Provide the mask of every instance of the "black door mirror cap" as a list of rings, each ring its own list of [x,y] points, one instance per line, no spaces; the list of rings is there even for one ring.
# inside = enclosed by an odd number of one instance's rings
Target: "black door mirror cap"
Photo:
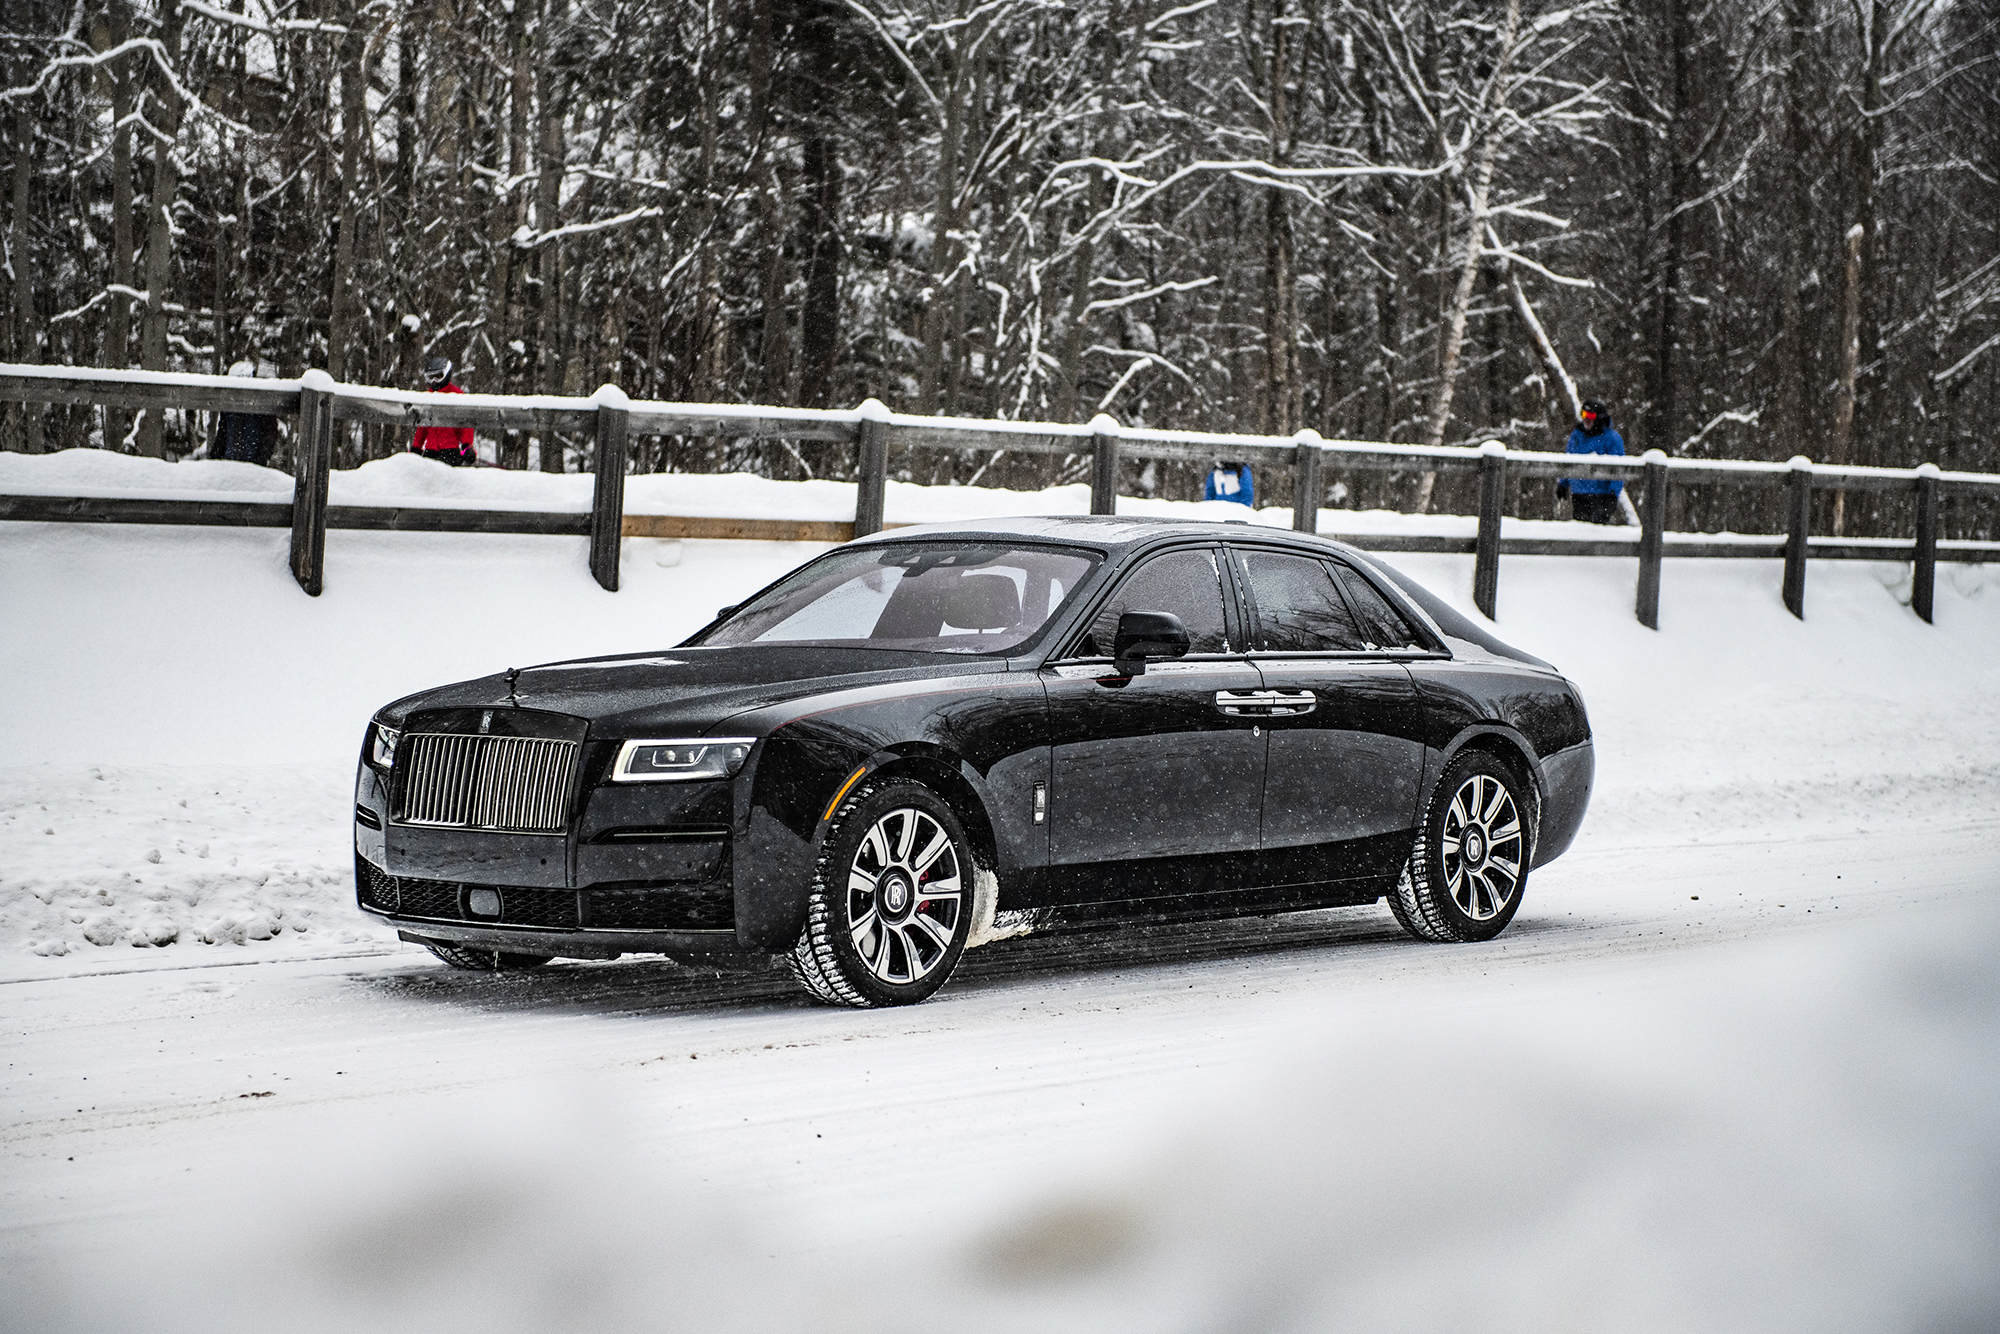
[[[719,609],[715,614],[715,621],[723,621],[741,609],[744,604],[739,603],[725,606]]]
[[[1179,617],[1168,613],[1149,611],[1128,611],[1120,616],[1114,642],[1115,667],[1121,676],[1143,675],[1148,659],[1179,659],[1190,651],[1191,642],[1184,624]]]

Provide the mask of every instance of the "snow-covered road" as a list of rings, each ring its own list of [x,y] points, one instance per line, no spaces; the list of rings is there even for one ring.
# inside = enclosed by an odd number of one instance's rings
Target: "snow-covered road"
[[[180,1329],[224,1318],[334,1328],[393,1314],[410,1328],[470,1276],[494,1288],[479,1327],[537,1327],[527,1315],[574,1264],[623,1303],[676,1298],[742,1329],[827,1301],[859,1328],[916,1328],[916,1308],[864,1320],[874,1287],[854,1274],[881,1251],[925,1257],[910,1281],[996,1324],[1024,1313],[1080,1328],[1116,1309],[1118,1328],[1213,1328],[1198,1314],[1239,1276],[1221,1261],[1164,1310],[1143,1274],[1147,1237],[1173,1216],[1093,1202],[1173,1185],[1162,1163],[1209,1172],[1301,1112],[1281,1092],[1289,1079],[1334,1080],[1343,1102],[1325,1113],[1368,1132],[1341,1148],[1366,1163],[1389,1150],[1402,1080],[1467,1088],[1463,1130],[1504,1162],[1541,1162],[1538,1187],[1563,1198],[1601,1170],[1621,1063],[1678,1067],[1691,1103],[1729,1106],[1797,1102],[1801,1077],[1843,1079],[1877,1035],[1824,1031],[1819,1004],[1873,978],[1828,983],[1844,961],[1879,962],[1879,937],[1995,942],[2000,818],[1928,828],[1583,847],[1537,877],[1517,925],[1493,947],[1438,948],[1407,942],[1378,907],[1218,925],[1010,941],[973,954],[945,994],[916,1010],[856,1014],[807,1006],[777,974],[727,976],[650,961],[561,965],[527,976],[454,974],[419,952],[124,973],[0,986],[8,1042],[0,1254],[21,1311]],[[1800,1318],[1751,1328],[1918,1328],[1898,1314],[1918,1251],[2000,1241],[1989,1197],[1950,1204],[1930,1179],[1890,1184],[1891,1230],[1878,1200],[1835,1193],[1841,1246],[1812,1242],[1830,1220],[1786,1212],[1788,1235],[1765,1239],[1778,1270],[1665,1299],[1628,1274],[1612,1282],[1636,1328],[1728,1313],[1767,1289],[1788,1291]],[[1548,1072],[1459,1068],[1478,1034],[1478,1048],[1557,1060],[1597,1086],[1563,1089],[1567,1124],[1517,1125],[1493,1116]],[[1925,1071],[1926,1100],[1965,1085],[1994,1107],[1995,989],[1959,997],[1960,1072]],[[707,1264],[630,1275],[597,1253],[628,1232],[715,1247]],[[1663,1253],[1626,1253],[1638,1239],[1609,1236],[1606,1263],[1692,1276],[1713,1245],[1681,1236]],[[1360,1216],[1382,1215],[1404,1189],[1434,1189],[1419,1155],[1352,1203]],[[1226,1179],[1208,1207],[1277,1227],[1256,1201],[1284,1183]],[[2000,1145],[1989,1128],[1955,1145],[1959,1165],[1993,1185]],[[1828,1108],[1792,1133],[1815,1147],[1847,1130],[1854,1109]],[[378,1237],[349,1270],[323,1271],[328,1237]],[[1991,1278],[1960,1273],[1943,1295],[1997,1312]],[[1815,1013],[1718,1003],[1769,988],[1783,1001],[1796,983]],[[504,1253],[544,1234],[563,1234],[514,1262],[467,1253],[466,1228]],[[1864,1148],[1937,1147],[1918,1124]],[[1488,1212],[1501,1205],[1476,1183],[1452,1208]],[[1517,1315],[1548,1314],[1545,1271]],[[1328,1171],[1324,1147],[1296,1158],[1306,1173]],[[1779,1165],[1781,1198],[1812,1191]],[[1316,1273],[1285,1271],[1294,1288],[1315,1290]],[[1918,1036],[1898,1014],[1892,1048]]]

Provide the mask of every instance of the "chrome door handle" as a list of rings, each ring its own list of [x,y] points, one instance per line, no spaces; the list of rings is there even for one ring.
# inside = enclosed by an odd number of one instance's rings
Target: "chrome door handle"
[[[1225,715],[1263,717],[1304,715],[1312,712],[1316,706],[1316,697],[1311,690],[1292,691],[1263,689],[1252,691],[1217,691],[1214,698],[1216,707]]]

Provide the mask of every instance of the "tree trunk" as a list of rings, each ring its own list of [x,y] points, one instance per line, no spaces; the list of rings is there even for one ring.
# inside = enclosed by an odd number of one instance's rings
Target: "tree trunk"
[[[507,13],[507,29],[511,60],[507,146],[508,195],[504,206],[495,210],[495,249],[498,271],[495,287],[496,308],[490,322],[495,331],[495,379],[503,390],[527,386],[527,369],[522,358],[511,350],[515,334],[523,329],[522,287],[529,261],[512,239],[528,222],[528,183],[534,86],[534,46],[528,27],[529,0],[516,0]],[[512,429],[501,436],[498,461],[503,468],[526,469],[528,461],[528,434]]]
[[[113,119],[111,136],[112,214],[111,295],[107,320],[103,365],[113,370],[130,367],[131,299],[126,293],[135,286],[134,256],[135,252],[133,178],[130,119],[134,100],[134,58],[127,55],[110,67]],[[115,47],[130,38],[131,0],[109,0],[110,40]],[[127,431],[125,410],[115,407],[104,408],[105,448],[122,450]]]
[[[819,118],[804,146],[805,188],[803,230],[809,248],[805,299],[801,320],[801,371],[798,399],[801,407],[822,408],[830,405],[840,339],[840,302],[839,279],[844,247],[840,230],[841,172],[836,141]]]
[[[554,66],[550,26],[554,22],[554,3],[543,13],[537,74],[538,94],[537,170],[534,229],[545,233],[558,227],[566,155],[563,95]],[[537,391],[550,394],[562,393],[564,377],[562,338],[563,292],[560,241],[543,241],[534,249]],[[556,431],[543,433],[540,464],[544,473],[565,472],[564,447]]]
[[[142,331],[141,362],[143,369],[158,371],[166,370],[168,335],[168,305],[173,286],[173,234],[172,211],[181,181],[176,155],[182,108],[179,96],[170,81],[158,79],[156,97],[161,110],[155,127],[163,138],[154,140],[155,169],[148,207],[148,233],[145,252],[148,297]],[[162,7],[158,39],[165,50],[167,66],[178,71],[183,11],[178,4]],[[164,411],[155,409],[146,411],[139,432],[139,453],[152,457],[164,456]]]
[[[348,348],[353,332],[355,298],[353,286],[359,206],[362,134],[365,112],[364,34],[358,5],[348,4],[344,19],[348,28],[339,45],[341,140],[340,196],[334,258],[328,338],[327,371],[336,382],[348,381]],[[348,432],[336,428],[336,455]]]
[[[1885,124],[1884,84],[1891,13],[1889,0],[1870,0],[1861,101],[1858,223],[1862,230],[1859,258],[1858,318],[1856,335],[1858,346],[1854,399],[1855,425],[1851,456],[1856,463],[1885,464],[1875,428],[1879,405],[1870,387],[1879,378],[1876,367],[1881,355],[1881,309],[1888,284],[1876,281],[1881,263],[1878,248],[1879,220],[1877,216]]]
[[[20,362],[41,362],[38,345],[40,324],[35,311],[34,276],[35,267],[30,226],[35,117],[25,100],[14,102],[11,195],[11,226],[8,258],[12,281],[12,356]],[[42,406],[38,404],[21,404],[18,408],[22,425],[21,444],[25,452],[38,454],[44,451]]]
[[[759,278],[761,329],[758,372],[755,381],[758,402],[780,405],[787,401],[790,372],[788,317],[784,295],[786,280],[784,257],[785,230],[772,100],[772,84],[776,59],[774,0],[753,0],[749,48],[750,108],[748,129],[753,170],[758,180],[757,209],[760,227]]]
[[[1680,340],[1679,303],[1687,249],[1686,228],[1689,215],[1681,206],[1690,198],[1695,164],[1689,161],[1686,140],[1693,97],[1690,87],[1690,48],[1693,41],[1686,0],[1666,0],[1671,68],[1669,115],[1664,141],[1667,163],[1668,191],[1659,296],[1660,306],[1654,364],[1655,382],[1643,445],[1672,452],[1679,438],[1677,384]]]
[[[1440,365],[1440,381],[1430,414],[1426,443],[1434,446],[1441,444],[1450,418],[1459,357],[1461,353],[1472,295],[1480,266],[1490,190],[1500,141],[1500,127],[1493,115],[1499,109],[1487,103],[1481,107],[1484,126],[1469,204],[1463,259],[1449,312],[1444,350]],[[1513,57],[1520,13],[1520,0],[1509,0],[1501,46],[1490,87],[1497,90],[1505,79]],[[1427,510],[1436,475],[1427,472],[1420,493],[1418,512]]]
[[[718,216],[716,171],[719,107],[724,91],[716,78],[698,80],[700,103],[696,223],[699,247],[695,310],[690,334],[686,341],[681,373],[688,397],[698,402],[721,399],[720,386],[724,373],[726,340],[722,337],[719,244],[715,234]],[[706,72],[717,58],[716,34],[712,28],[704,27],[702,69]]]
[[[1808,83],[1802,71],[1813,20],[1814,0],[1789,0],[1786,21],[1788,56],[1786,76],[1786,145],[1784,175],[1787,197],[1782,204],[1790,223],[1784,243],[1780,315],[1782,336],[1778,379],[1779,427],[1775,434],[1782,454],[1808,453],[1812,342],[1804,314],[1805,253],[1812,231],[1809,170]]]
[[[1845,235],[1846,254],[1841,364],[1829,461],[1838,467],[1849,463],[1857,397],[1857,386],[1860,352],[1860,317],[1865,227],[1857,223]],[[1845,489],[1837,490],[1834,496],[1832,534],[1840,537],[1844,527]]]
[[[1080,399],[1081,364],[1089,327],[1088,308],[1095,253],[1093,235],[1088,229],[1108,203],[1109,186],[1104,172],[1093,172],[1088,197],[1089,215],[1085,222],[1086,234],[1078,245],[1072,264],[1070,306],[1061,359],[1062,397],[1058,419],[1065,422],[1079,421],[1084,415]]]
[[[963,104],[962,70],[952,68],[936,169],[936,188],[933,212],[932,276],[923,316],[924,336],[919,370],[918,413],[933,414],[938,412],[945,331],[952,314],[945,284],[952,277],[956,246],[948,237],[956,225],[955,208],[960,142],[963,131]]]
[[[1265,203],[1265,373],[1260,418],[1265,434],[1289,435],[1298,429],[1297,323],[1295,299],[1294,242],[1288,190],[1268,187]],[[1292,27],[1279,21],[1285,17],[1286,0],[1278,0],[1273,7],[1267,85],[1270,116],[1269,155],[1273,165],[1283,165],[1288,151],[1290,111],[1286,94],[1289,73],[1288,36]]]

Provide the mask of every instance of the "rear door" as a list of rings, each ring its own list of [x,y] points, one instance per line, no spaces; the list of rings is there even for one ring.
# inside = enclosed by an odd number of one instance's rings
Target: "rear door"
[[[1253,695],[1261,686],[1260,674],[1245,656],[1238,619],[1227,606],[1221,548],[1204,544],[1150,555],[1121,581],[1076,642],[1043,669],[1051,740],[1050,843],[1047,903],[1158,898],[1239,888],[1256,867],[1264,776],[1264,720],[1224,706],[1232,697]],[[1179,616],[1190,632],[1192,651],[1182,660],[1150,663],[1143,676],[1117,677],[1110,659],[1118,617],[1127,611],[1159,611]]]
[[[1353,888],[1393,880],[1410,852],[1424,758],[1413,680],[1399,656],[1421,647],[1408,633],[1383,624],[1373,604],[1359,608],[1342,584],[1354,572],[1332,557],[1245,545],[1232,549],[1232,561],[1248,607],[1250,660],[1259,669],[1264,721],[1269,733],[1260,821],[1263,877],[1271,886],[1344,885],[1334,898],[1346,897]]]

